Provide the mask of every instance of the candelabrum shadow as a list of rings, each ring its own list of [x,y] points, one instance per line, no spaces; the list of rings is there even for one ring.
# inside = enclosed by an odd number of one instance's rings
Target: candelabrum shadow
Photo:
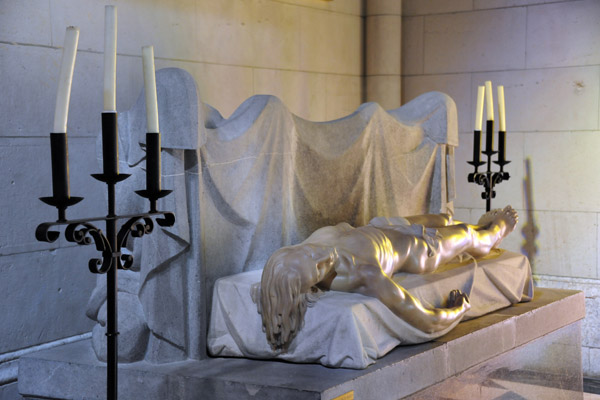
[[[523,190],[525,202],[526,220],[521,229],[521,233],[524,238],[524,241],[521,248],[522,252],[529,258],[533,274],[536,272],[535,265],[535,259],[539,249],[536,242],[539,235],[539,229],[536,222],[534,212],[534,203],[532,185],[531,161],[528,157],[525,161],[525,172],[523,182]]]

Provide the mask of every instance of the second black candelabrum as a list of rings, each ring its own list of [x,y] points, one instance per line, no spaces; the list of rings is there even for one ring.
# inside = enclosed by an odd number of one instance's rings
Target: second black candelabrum
[[[481,131],[474,130],[473,160],[467,162],[474,167],[474,172],[468,174],[468,181],[483,186],[484,190],[481,194],[482,199],[486,200],[486,212],[491,210],[491,201],[496,195],[494,188],[503,181],[509,180],[510,176],[509,173],[504,171],[504,166],[511,162],[506,159],[506,131],[498,131],[498,151],[493,150],[494,123],[493,119],[486,122],[486,145],[485,150],[481,153]],[[495,172],[492,171],[492,163],[499,165],[499,171]],[[486,166],[485,170],[479,173],[479,167]],[[481,154],[487,157],[486,161],[481,161]],[[498,153],[497,160],[493,161],[492,157]]]

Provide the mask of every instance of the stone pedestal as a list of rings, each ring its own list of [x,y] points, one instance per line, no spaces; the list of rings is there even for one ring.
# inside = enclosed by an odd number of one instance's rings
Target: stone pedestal
[[[191,360],[159,365],[143,362],[121,365],[119,371],[119,398],[149,400],[210,398],[215,399],[333,399],[348,394],[344,399],[396,399],[413,395],[417,398],[463,398],[470,393],[478,393],[477,398],[497,398],[499,390],[531,398],[531,390],[548,390],[535,398],[544,398],[546,393],[560,393],[561,398],[582,398],[580,321],[585,315],[583,293],[574,291],[551,289],[538,289],[532,302],[519,304],[461,324],[448,334],[432,342],[416,345],[399,347],[365,370],[334,369],[312,364],[296,364],[274,361],[216,358],[199,361]],[[97,360],[88,340],[21,357],[19,367],[19,391],[26,399],[105,399],[105,365]]]

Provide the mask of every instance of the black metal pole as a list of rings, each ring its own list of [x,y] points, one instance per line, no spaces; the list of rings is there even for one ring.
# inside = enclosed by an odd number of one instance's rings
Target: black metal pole
[[[486,123],[486,148],[484,154],[494,154],[493,146],[494,126],[494,121],[492,120],[487,120]]]
[[[492,176],[491,167],[491,155],[487,155],[488,160],[487,161],[487,185],[485,186],[486,192],[486,212],[489,212],[491,209],[491,201],[493,194],[493,182],[494,180]]]
[[[118,261],[118,253],[113,252],[111,266],[107,273],[107,330],[106,334],[107,338],[107,399],[112,400],[117,400],[118,374],[118,310],[117,306],[118,302],[118,285],[117,281]],[[117,240],[116,219],[106,219],[107,238],[112,250],[117,248]],[[114,217],[114,204],[115,200],[114,189],[115,184],[109,184],[109,213],[108,217]]]
[[[118,173],[118,135],[117,116],[116,112],[103,112],[102,117],[103,155],[104,173],[107,185],[108,197],[108,213],[106,223],[107,238],[112,254],[111,265],[107,273],[107,325],[106,329],[107,343],[107,399],[114,400],[118,398],[117,390],[118,384],[118,274],[119,257],[117,243],[117,223],[115,209],[115,185]]]
[[[491,201],[495,194],[493,190],[494,184],[494,179],[492,171],[492,156],[497,153],[493,148],[493,144],[494,120],[486,120],[486,148],[483,153],[487,156],[486,184],[484,185],[485,191],[486,208],[486,212],[489,212],[491,209]]]

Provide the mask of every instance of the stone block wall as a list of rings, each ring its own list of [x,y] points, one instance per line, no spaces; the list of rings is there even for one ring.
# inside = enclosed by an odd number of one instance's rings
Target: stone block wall
[[[365,48],[364,60],[365,70],[364,84],[365,90],[365,101],[378,103],[385,109],[399,108],[401,104],[401,77],[402,42],[401,38],[402,20],[402,0],[365,0],[365,34],[364,38]]]
[[[600,271],[599,256],[600,178],[597,174],[600,144],[600,2],[593,0],[558,1],[540,0],[404,0],[402,24],[402,99],[405,103],[423,92],[438,90],[448,93],[457,103],[461,147],[456,152],[456,176],[458,197],[455,203],[457,218],[475,222],[484,210],[485,202],[480,198],[481,187],[467,182],[467,175],[473,168],[465,163],[472,158],[472,136],[477,87],[487,80],[505,86],[508,159],[513,161],[507,168],[512,178],[498,187],[493,206],[513,205],[521,214],[520,230],[507,239],[505,247],[528,254],[540,286],[585,290],[587,315],[583,329],[583,359],[585,375],[600,378]]]
[[[70,218],[105,214],[104,185],[89,177],[90,173],[100,172],[96,159],[96,139],[100,129],[100,114],[102,110],[104,3],[93,0],[21,1],[0,0],[0,171],[0,223],[0,316],[0,400],[13,399],[16,393],[16,359],[29,351],[87,337],[92,325],[83,312],[96,278],[87,271],[87,260],[97,254],[91,247],[77,248],[62,238],[54,245],[35,241],[34,232],[38,223],[56,219],[56,211],[38,201],[38,197],[51,195],[49,133],[52,128],[56,92],[65,28],[69,25],[80,26],[81,32],[74,76],[68,125],[71,171],[71,194],[86,196],[84,202],[67,211]],[[201,98],[228,117],[242,101],[254,94],[272,94],[278,96],[296,115],[313,120],[328,120],[348,115],[362,103],[362,46],[363,24],[361,0],[326,1],[320,0],[123,0],[118,2],[117,111],[125,111],[133,105],[143,86],[141,46],[154,44],[157,68],[180,67],[191,73],[196,80]]]

